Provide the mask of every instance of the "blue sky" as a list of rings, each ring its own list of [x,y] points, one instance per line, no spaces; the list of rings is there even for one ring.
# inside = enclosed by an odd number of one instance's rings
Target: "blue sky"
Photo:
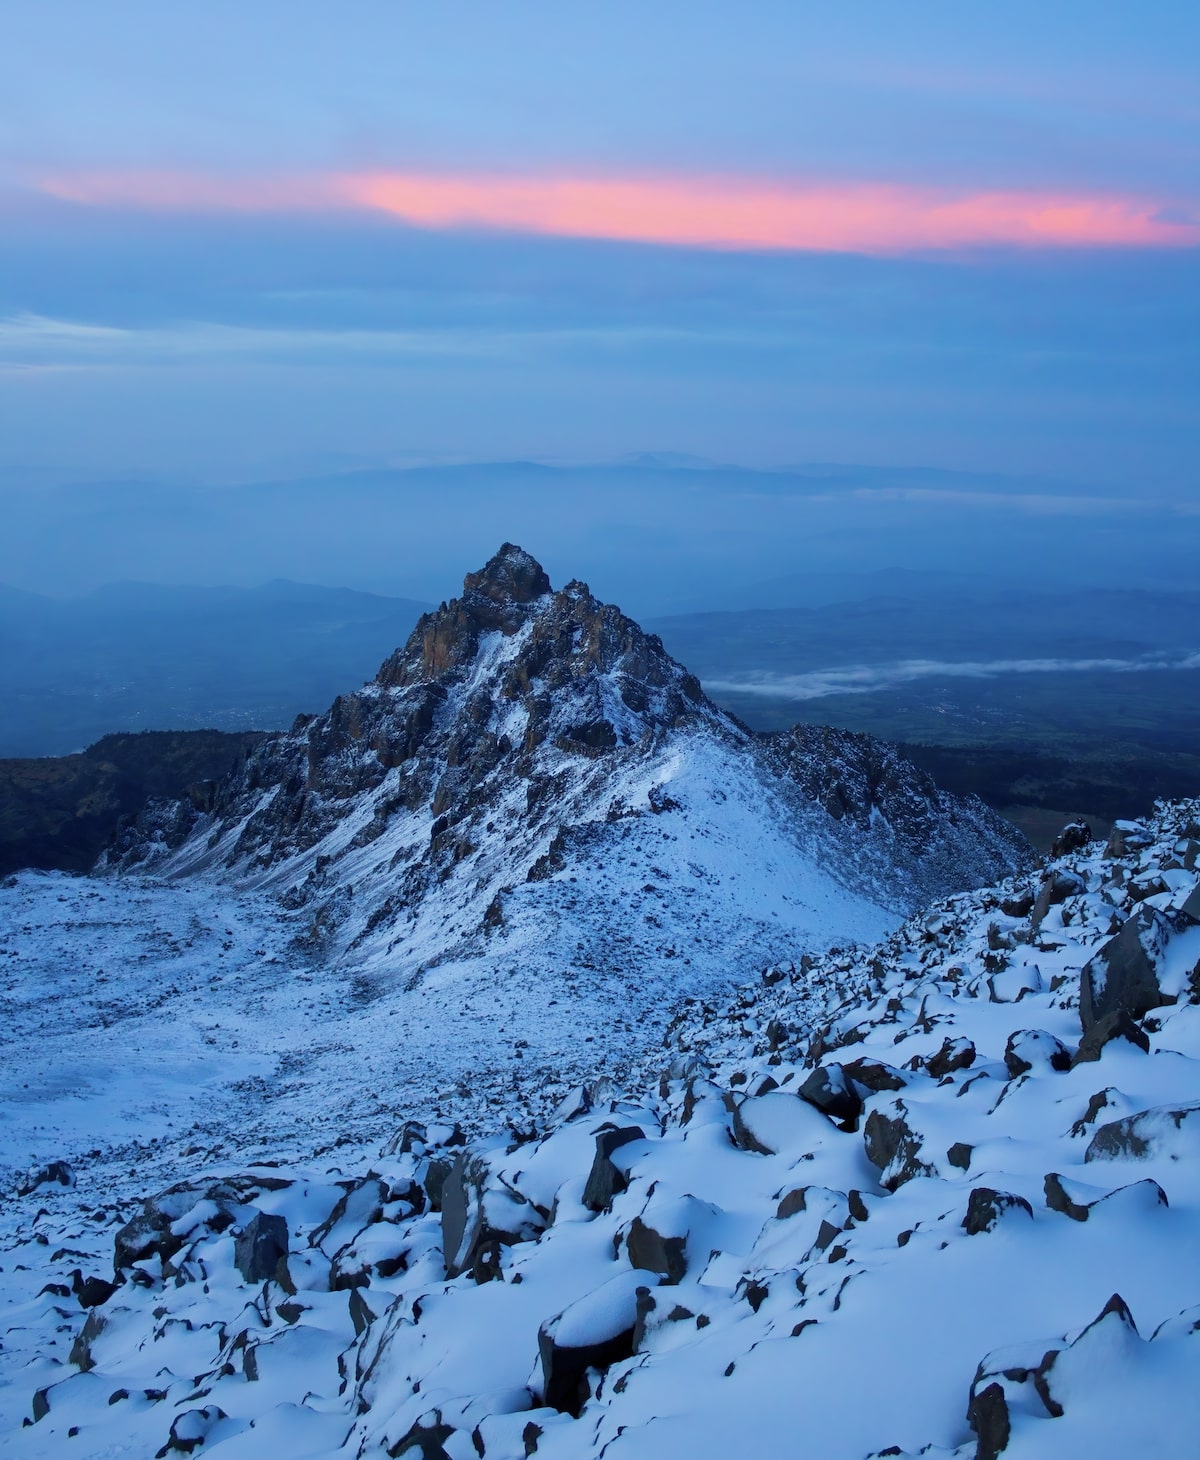
[[[704,4],[377,4],[172,7],[118,3],[10,7],[0,67],[0,479],[5,486],[130,477],[163,482],[226,482],[371,464],[513,458],[608,460],[636,451],[676,451],[752,465],[837,461],[1041,475],[1163,494],[1192,492],[1200,429],[1200,12],[1194,4]]]

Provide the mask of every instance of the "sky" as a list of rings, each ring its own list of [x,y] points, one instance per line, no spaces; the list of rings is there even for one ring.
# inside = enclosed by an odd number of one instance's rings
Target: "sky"
[[[1168,500],[1193,496],[1200,438],[1200,9],[1193,0],[967,3],[571,3],[207,3],[0,3],[0,487],[39,490],[65,483],[223,484],[414,464],[528,459],[573,464],[662,451],[759,468],[826,462],[1032,476]]]

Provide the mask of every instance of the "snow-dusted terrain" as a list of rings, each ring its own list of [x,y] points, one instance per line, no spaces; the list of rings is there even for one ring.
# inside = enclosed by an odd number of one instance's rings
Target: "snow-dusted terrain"
[[[92,879],[25,873],[0,885],[0,1436],[12,1455],[512,1457],[939,1454],[1186,1455],[1200,1415],[1200,1268],[1200,803],[1164,808],[1149,827],[1119,829],[1104,852],[1075,834],[1058,860],[1034,872],[1018,837],[976,802],[954,801],[884,745],[831,731],[754,737],[712,705],[657,641],[575,583],[556,594],[528,555],[507,547],[357,692],[264,745],[226,782],[147,809]]]
[[[683,1456],[807,1452],[830,1458],[907,1454],[1115,1457],[1191,1455],[1200,1412],[1200,970],[1200,803],[1167,808],[1147,828],[1120,828],[1106,851],[1084,845],[1039,872],[935,904],[877,946],[769,970],[724,1010],[695,1002],[677,1017],[659,1080],[622,1093],[601,1075],[532,1131],[485,1134],[467,1144],[449,1122],[409,1123],[371,1154],[351,1145],[310,1160],[257,1164],[196,1154],[169,1191],[143,1206],[128,1199],[152,1186],[154,1158],[105,1191],[86,1167],[68,1187],[50,1174],[6,1215],[3,1416],[12,1455],[144,1455],[202,1450],[227,1456],[359,1454],[468,1457]]]

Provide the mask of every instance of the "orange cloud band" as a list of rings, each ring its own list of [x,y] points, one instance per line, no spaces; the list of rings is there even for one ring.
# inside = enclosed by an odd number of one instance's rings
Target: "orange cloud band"
[[[1116,195],[999,191],[968,192],[867,184],[820,184],[694,177],[524,177],[390,173],[341,173],[294,178],[238,180],[190,174],[129,173],[47,178],[38,184],[43,192],[74,203],[161,211],[262,213],[352,211],[382,213],[421,228],[493,230],[541,235],[620,240],[711,249],[888,253],[993,246],[1062,247],[1168,247],[1200,244],[1200,212],[1141,198]]]

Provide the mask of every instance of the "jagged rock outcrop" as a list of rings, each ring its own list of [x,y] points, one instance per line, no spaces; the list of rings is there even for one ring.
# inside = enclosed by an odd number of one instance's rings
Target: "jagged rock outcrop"
[[[714,704],[658,639],[576,581],[555,592],[539,563],[508,543],[483,568],[466,576],[462,596],[424,617],[370,683],[262,745],[201,804],[153,803],[107,854],[112,870],[146,868],[172,876],[208,873],[276,891],[303,919],[307,937],[329,957],[386,953],[389,965],[410,975],[450,956],[480,957],[520,936],[521,912],[536,906],[540,925],[573,876],[577,901],[613,870],[623,879],[603,913],[573,914],[592,965],[614,962],[614,928],[639,930],[638,966],[680,957],[680,945],[700,945],[728,964],[733,947],[819,945],[832,935],[871,936],[924,896],[996,878],[1029,856],[1021,836],[979,802],[950,798],[892,748],[863,736],[799,727],[782,735],[756,736]],[[739,844],[752,823],[782,911],[742,894],[724,845]],[[690,885],[680,894],[680,868],[653,855],[666,839],[698,843],[682,870]]]

